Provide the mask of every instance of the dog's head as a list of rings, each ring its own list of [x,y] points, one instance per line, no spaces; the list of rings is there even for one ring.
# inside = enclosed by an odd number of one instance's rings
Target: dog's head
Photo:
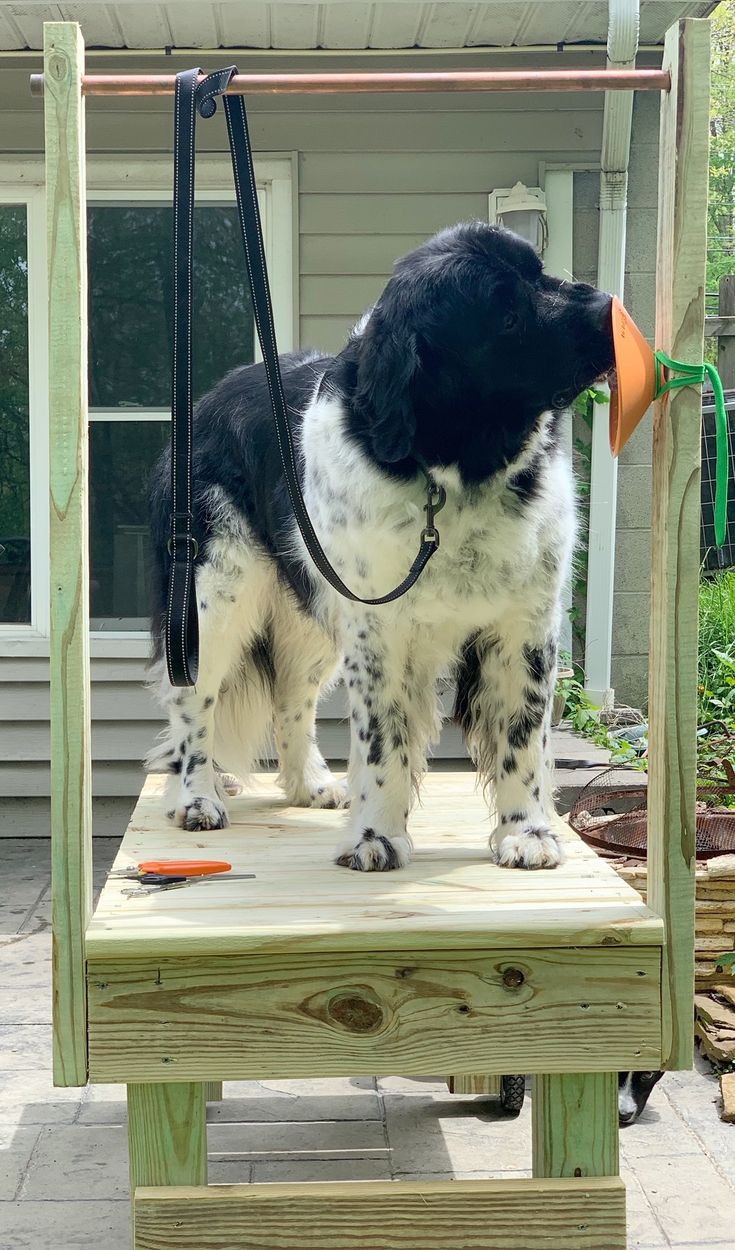
[[[395,464],[419,451],[432,464],[458,464],[465,480],[480,480],[516,459],[544,413],[564,410],[580,392],[612,367],[611,298],[587,285],[547,276],[533,247],[505,229],[477,222],[446,229],[396,263],[392,276],[353,346],[356,358],[354,409],[373,453],[383,464]]]
[[[618,1102],[619,1122],[622,1127],[635,1121],[644,1109],[646,1105],[651,1092],[663,1075],[662,1071],[639,1072],[635,1071],[619,1073]]]

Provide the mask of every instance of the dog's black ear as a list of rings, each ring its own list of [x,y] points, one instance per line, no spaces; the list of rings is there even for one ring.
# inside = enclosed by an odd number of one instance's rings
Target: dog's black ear
[[[355,404],[366,419],[374,452],[378,460],[387,463],[398,462],[411,454],[416,429],[416,421],[412,393],[412,384],[421,365],[415,336],[409,332],[397,332],[395,327],[378,307],[371,315],[361,337],[358,364]]]

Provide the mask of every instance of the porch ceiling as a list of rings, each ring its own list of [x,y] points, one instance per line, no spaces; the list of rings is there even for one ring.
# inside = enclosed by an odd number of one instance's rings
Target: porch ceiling
[[[571,43],[605,43],[607,29],[608,3],[573,0],[483,0],[479,3],[445,0],[441,3],[412,3],[396,0],[368,3],[352,0],[328,0],[322,3],[299,3],[283,0],[253,3],[240,0],[170,0],[169,4],[126,0],[47,4],[34,0],[28,3],[0,3],[0,50],[41,49],[44,20],[76,20],[81,23],[87,47],[120,49],[207,48],[226,47],[291,50],[325,49],[344,50],[423,48],[519,47]],[[706,3],[641,0],[641,44],[659,44],[667,27],[681,16],[704,16],[717,7],[717,0]]]

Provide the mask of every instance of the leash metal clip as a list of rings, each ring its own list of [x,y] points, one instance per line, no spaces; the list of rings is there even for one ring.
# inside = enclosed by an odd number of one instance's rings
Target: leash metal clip
[[[427,518],[427,524],[421,535],[422,542],[432,543],[438,548],[440,544],[440,537],[439,532],[434,522],[435,515],[442,510],[446,502],[446,491],[444,487],[436,483],[432,478],[428,476],[427,487],[427,502],[424,507]]]

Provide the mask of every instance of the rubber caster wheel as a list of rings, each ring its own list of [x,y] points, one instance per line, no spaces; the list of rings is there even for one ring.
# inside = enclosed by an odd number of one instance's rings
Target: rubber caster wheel
[[[500,1104],[507,1116],[517,1116],[523,1107],[525,1095],[525,1075],[505,1075],[501,1077]]]

